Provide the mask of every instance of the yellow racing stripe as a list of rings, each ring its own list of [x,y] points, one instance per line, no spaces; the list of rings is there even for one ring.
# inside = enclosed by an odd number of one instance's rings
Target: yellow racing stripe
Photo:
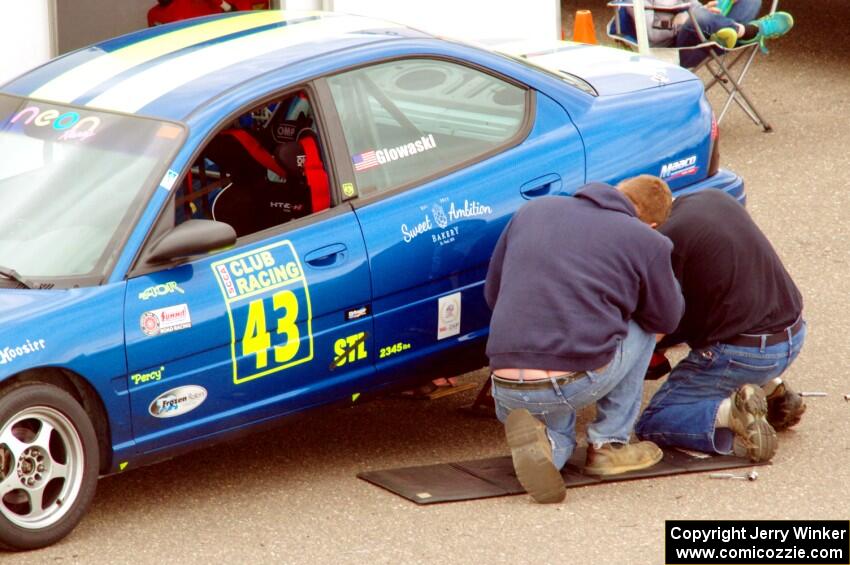
[[[301,44],[319,42],[325,39],[375,28],[386,28],[395,24],[360,17],[339,16],[304,22],[293,26],[279,27],[215,44],[165,60],[125,79],[86,103],[88,107],[132,113],[158,98],[200,77],[232,65],[284,48]]]
[[[235,16],[180,29],[141,41],[102,55],[64,73],[46,83],[29,95],[35,98],[67,103],[81,96],[87,91],[136,66],[195,44],[258,27],[283,21],[288,18],[280,11],[263,11],[261,12],[249,12]]]

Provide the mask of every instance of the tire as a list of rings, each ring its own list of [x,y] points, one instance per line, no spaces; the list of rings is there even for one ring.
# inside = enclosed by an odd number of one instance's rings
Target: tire
[[[99,453],[95,430],[85,410],[69,393],[53,385],[27,382],[12,386],[0,392],[0,545],[13,550],[31,550],[51,545],[69,534],[85,514],[94,496],[98,477]]]

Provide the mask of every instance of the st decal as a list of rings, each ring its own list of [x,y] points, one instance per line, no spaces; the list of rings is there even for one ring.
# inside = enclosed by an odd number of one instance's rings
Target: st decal
[[[334,346],[334,358],[329,368],[331,370],[359,360],[367,359],[368,354],[366,344],[367,332],[361,332],[347,337],[341,338],[336,340]]]

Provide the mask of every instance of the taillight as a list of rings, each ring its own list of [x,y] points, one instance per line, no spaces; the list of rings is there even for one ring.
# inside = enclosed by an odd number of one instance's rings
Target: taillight
[[[711,150],[708,170],[707,173],[709,177],[715,175],[719,169],[719,129],[714,115],[712,112],[711,137]]]

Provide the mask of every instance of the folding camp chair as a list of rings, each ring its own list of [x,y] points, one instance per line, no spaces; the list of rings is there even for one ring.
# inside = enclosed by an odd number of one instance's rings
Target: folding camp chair
[[[722,121],[733,101],[746,113],[755,124],[761,126],[764,132],[772,132],[772,127],[762,116],[744,90],[742,84],[759,50],[759,44],[755,43],[727,48],[707,39],[697,24],[695,30],[701,42],[697,45],[684,47],[650,47],[650,54],[657,58],[679,64],[679,53],[683,51],[705,49],[708,54],[706,58],[691,70],[696,73],[702,68],[706,68],[710,76],[705,85],[706,92],[718,84],[726,90],[727,97],[717,120],[718,124]],[[609,38],[634,50],[638,49],[634,20],[626,8],[632,7],[632,0],[612,0],[607,6],[615,8],[615,15],[607,25],[607,34]],[[693,11],[693,6],[689,0],[683,0],[674,6],[665,8],[651,7],[655,10],[677,12],[687,11],[692,21],[696,21]],[[779,0],[772,0],[770,15],[776,11]],[[743,65],[737,75],[731,71],[742,61]]]

